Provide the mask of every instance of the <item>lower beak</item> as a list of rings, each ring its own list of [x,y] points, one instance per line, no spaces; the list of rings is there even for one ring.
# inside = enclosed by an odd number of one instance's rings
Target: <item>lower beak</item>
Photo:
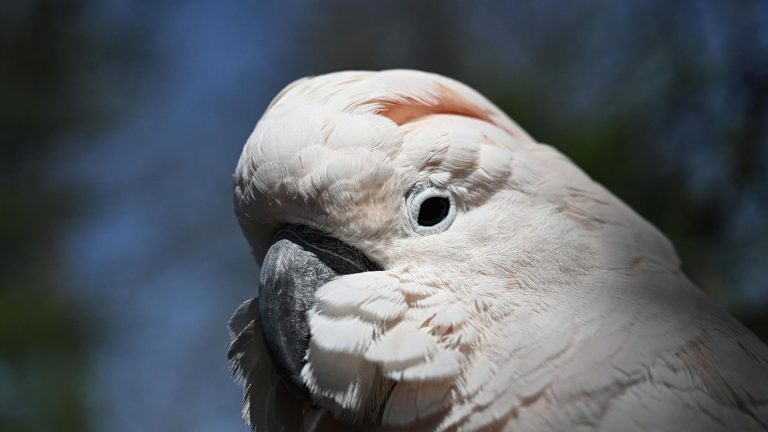
[[[277,233],[261,267],[258,304],[263,338],[274,369],[293,396],[306,403],[312,403],[308,390],[301,380],[301,371],[306,360],[306,354],[311,336],[307,316],[315,301],[314,294],[318,288],[337,276],[381,269],[360,251],[320,231],[301,225],[289,225]]]

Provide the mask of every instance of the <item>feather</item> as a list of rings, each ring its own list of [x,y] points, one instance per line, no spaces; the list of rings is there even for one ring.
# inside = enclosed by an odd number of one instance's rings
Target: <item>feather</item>
[[[471,313],[465,305],[459,302],[455,302],[450,304],[446,307],[438,311],[432,319],[431,325],[437,328],[445,328],[458,325],[464,322],[469,318]]]
[[[419,329],[409,323],[405,322],[398,324],[379,338],[368,350],[365,354],[365,358],[370,361],[379,363],[390,367],[403,366],[415,363],[433,354],[437,349],[437,342],[433,336],[426,332]]]
[[[401,382],[394,387],[389,397],[382,419],[382,423],[390,425],[402,426],[428,416],[445,407],[450,401],[451,384],[444,382],[419,382],[415,383]]]
[[[407,295],[416,296],[422,296],[429,295],[435,292],[434,289],[421,284],[413,283],[404,283],[397,286],[400,291]]]
[[[386,321],[390,321],[400,317],[407,311],[407,305],[402,302],[393,302],[386,299],[374,299],[362,304],[359,309],[360,316],[366,320],[375,322]]]
[[[355,314],[361,312],[364,306],[376,301],[384,305],[390,305],[390,309],[395,309],[405,301],[402,294],[395,290],[381,289],[395,283],[389,280],[386,275],[376,276],[372,274],[361,273],[343,276],[327,283],[320,287],[316,293],[317,305],[320,310],[335,316],[342,316],[346,314]],[[367,306],[370,317],[375,318],[375,312],[371,306]]]
[[[460,373],[464,360],[464,356],[460,353],[450,350],[439,350],[431,356],[418,363],[403,367],[400,363],[383,363],[382,368],[383,374],[388,378],[402,382],[423,382],[439,380],[443,380],[456,377]]]
[[[352,354],[365,352],[369,344],[373,339],[375,328],[373,325],[355,317],[331,318],[315,311],[309,311],[310,328],[312,329],[312,341],[321,349],[325,351]]]
[[[244,391],[242,414],[243,420],[254,430],[276,430],[275,424],[279,424],[281,428],[294,429],[298,424],[297,420],[288,418],[282,419],[285,412],[292,412],[299,406],[279,383],[271,370],[271,366],[265,355],[265,350],[260,333],[258,309],[254,300],[245,301],[236,311],[229,322],[229,329],[233,337],[227,356],[231,371],[236,381],[243,385]]]

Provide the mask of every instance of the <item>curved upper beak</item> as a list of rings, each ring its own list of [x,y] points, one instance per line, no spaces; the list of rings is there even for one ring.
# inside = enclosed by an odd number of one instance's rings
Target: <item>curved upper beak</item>
[[[308,390],[301,380],[301,371],[304,365],[311,335],[307,315],[315,302],[314,293],[321,286],[337,276],[368,271],[380,270],[379,266],[358,250],[320,231],[301,225],[289,225],[276,234],[261,267],[258,303],[263,339],[275,371],[293,395],[304,402],[312,403]]]

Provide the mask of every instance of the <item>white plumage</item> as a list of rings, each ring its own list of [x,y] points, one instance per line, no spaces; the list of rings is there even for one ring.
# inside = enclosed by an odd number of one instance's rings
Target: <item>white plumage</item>
[[[550,146],[537,143],[497,108],[473,90],[451,79],[423,72],[398,70],[381,72],[343,72],[295,81],[275,98],[246,144],[236,171],[236,206],[239,219],[258,260],[263,258],[273,230],[285,224],[303,224],[326,232],[359,249],[385,270],[341,276],[316,291],[316,303],[309,316],[312,338],[301,378],[323,411],[318,412],[293,401],[266,367],[259,341],[248,346],[236,364],[244,369],[262,365],[247,383],[245,417],[258,430],[341,430],[346,422],[353,429],[391,430],[648,431],[759,430],[768,429],[768,348],[685,278],[672,245],[663,235]],[[429,187],[447,191],[456,203],[456,217],[448,229],[428,234],[414,232],[406,203],[408,195]],[[242,325],[232,331],[255,331]]]

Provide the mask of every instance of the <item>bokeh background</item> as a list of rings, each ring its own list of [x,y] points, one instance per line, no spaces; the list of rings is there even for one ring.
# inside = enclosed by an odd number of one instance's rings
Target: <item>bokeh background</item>
[[[482,91],[541,141],[553,144],[671,237],[682,255],[686,274],[761,336],[768,335],[768,2],[754,0],[520,1],[235,1],[20,0],[0,2],[0,408],[0,431],[246,431],[239,419],[240,389],[231,383],[224,358],[229,339],[224,325],[237,305],[254,294],[258,272],[232,213],[232,174],[242,145],[269,101],[284,85],[299,77],[344,69],[419,68],[452,76]]]

